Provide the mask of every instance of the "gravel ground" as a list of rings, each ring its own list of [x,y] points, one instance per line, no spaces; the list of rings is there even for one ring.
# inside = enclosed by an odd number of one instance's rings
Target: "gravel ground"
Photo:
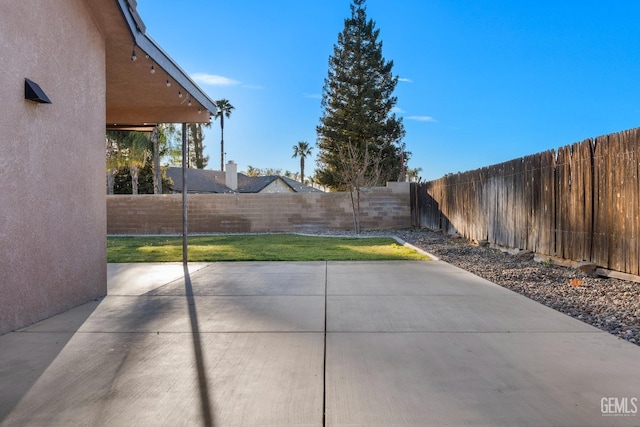
[[[364,231],[363,236],[395,235],[451,264],[473,273],[499,285],[514,291],[554,309],[606,331],[618,337],[640,346],[640,283],[601,277],[569,268],[545,264],[506,253],[496,249],[474,246],[466,240],[428,231],[416,230],[387,230],[383,231]]]

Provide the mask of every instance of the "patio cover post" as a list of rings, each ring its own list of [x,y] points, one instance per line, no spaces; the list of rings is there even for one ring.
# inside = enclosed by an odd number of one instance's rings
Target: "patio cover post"
[[[183,264],[187,266],[188,260],[188,228],[187,205],[187,191],[186,168],[187,139],[187,124],[182,122],[182,205],[183,229],[182,234],[183,256]]]

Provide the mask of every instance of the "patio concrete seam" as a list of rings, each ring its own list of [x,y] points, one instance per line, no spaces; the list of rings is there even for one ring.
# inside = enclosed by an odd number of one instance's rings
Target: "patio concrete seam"
[[[383,331],[379,330],[364,331],[363,330],[358,330],[354,331],[327,331],[331,334],[506,334],[518,335],[529,334],[609,334],[605,331],[600,330],[592,331],[560,330],[547,331],[541,330],[508,331],[474,331],[470,330],[456,331],[443,330],[443,331],[411,330]],[[626,341],[623,338],[618,338],[622,341]]]
[[[322,419],[322,427],[326,426],[326,413],[327,391],[327,386],[326,388],[327,380],[327,327],[328,305],[328,262],[325,262],[325,271],[324,308],[324,339],[323,346],[324,344],[323,365],[323,393],[322,412],[323,410]]]
[[[322,330],[302,330],[258,331],[241,330],[239,331],[200,331],[199,334],[270,334],[321,334],[325,332]],[[178,335],[189,335],[194,334],[193,332],[181,331],[156,331],[142,330],[144,331],[78,331],[73,333],[80,335],[103,334],[137,334],[160,335],[167,335],[171,334]],[[54,333],[71,333],[68,331],[26,331],[24,332],[45,334]]]
[[[197,298],[211,298],[218,297],[233,298],[256,297],[321,297],[325,295],[321,294],[289,294],[283,293],[279,294],[275,294],[270,294],[203,294],[197,294],[192,297]],[[147,298],[161,297],[166,298],[179,298],[185,295],[166,294],[156,295],[145,295],[140,296]],[[120,297],[126,295],[112,295]],[[350,295],[339,295],[342,296],[352,296]]]
[[[354,294],[330,294],[331,297],[373,297],[377,298],[380,297],[409,298],[414,299],[419,298],[423,298],[423,299],[436,297],[440,298],[445,297],[460,297],[458,298],[480,297],[484,298],[487,296],[483,294],[421,294],[416,295],[407,293],[402,295],[396,294],[380,294],[372,293],[368,294],[362,293],[358,294],[352,293]],[[519,294],[511,295],[506,294],[504,295],[492,295],[493,299],[503,298],[501,299],[514,298],[519,298],[523,296]],[[311,297],[315,295],[307,295]]]
[[[332,334],[512,334],[516,335],[527,334],[593,334],[608,333],[605,331],[600,330],[594,331],[577,331],[567,330],[545,331],[530,330],[524,331],[437,331],[404,330],[394,331],[331,331],[315,330],[311,331],[307,330],[303,331],[295,330],[282,330],[280,331],[201,331],[200,334],[305,334],[319,334],[323,333]],[[146,334],[151,335],[155,334],[166,335],[170,334],[179,335],[184,335],[191,334],[194,332],[180,331],[75,331],[74,334],[82,335],[101,334]],[[71,333],[70,331],[60,330],[48,330],[46,331],[16,331],[6,334],[32,334]],[[617,339],[624,341],[621,337]]]

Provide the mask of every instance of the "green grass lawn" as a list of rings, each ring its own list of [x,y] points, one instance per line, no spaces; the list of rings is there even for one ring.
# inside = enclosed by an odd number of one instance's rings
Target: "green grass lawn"
[[[189,236],[189,262],[212,261],[362,261],[387,260],[428,260],[426,256],[398,244],[392,238],[357,238],[304,236],[288,234],[264,234],[254,235]],[[107,237],[107,263],[152,262],[182,262],[182,237]]]

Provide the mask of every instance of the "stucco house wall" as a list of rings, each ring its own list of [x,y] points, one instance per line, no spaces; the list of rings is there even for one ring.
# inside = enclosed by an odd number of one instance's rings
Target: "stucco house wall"
[[[83,0],[21,0],[3,2],[0,17],[0,174],[0,242],[0,334],[29,324],[106,294],[106,211],[104,191],[105,168],[105,42]],[[38,104],[24,99],[24,78],[38,82],[53,104]]]

